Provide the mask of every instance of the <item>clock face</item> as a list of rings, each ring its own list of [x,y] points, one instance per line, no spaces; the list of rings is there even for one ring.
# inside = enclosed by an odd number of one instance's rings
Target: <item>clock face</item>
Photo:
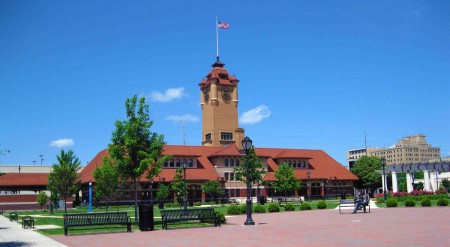
[[[227,89],[223,89],[222,92],[222,97],[224,102],[226,103],[230,103],[231,101],[231,94],[229,90]]]

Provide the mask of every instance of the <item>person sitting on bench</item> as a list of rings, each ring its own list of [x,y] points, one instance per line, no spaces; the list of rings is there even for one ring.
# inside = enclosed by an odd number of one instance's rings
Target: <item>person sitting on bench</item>
[[[369,202],[369,198],[367,194],[363,194],[363,192],[355,202],[355,206],[353,212],[354,215],[360,207],[364,207],[363,208],[364,213],[366,213],[366,206],[367,206]]]

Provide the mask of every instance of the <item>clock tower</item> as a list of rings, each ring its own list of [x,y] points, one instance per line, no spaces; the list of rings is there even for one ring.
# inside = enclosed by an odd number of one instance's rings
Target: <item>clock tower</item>
[[[236,143],[239,148],[241,141],[244,137],[244,129],[238,127],[238,84],[239,80],[233,75],[232,77],[224,67],[224,64],[218,60],[211,66],[213,67],[206,77],[199,83],[200,89],[202,116],[202,145],[207,146],[221,146],[233,143]]]

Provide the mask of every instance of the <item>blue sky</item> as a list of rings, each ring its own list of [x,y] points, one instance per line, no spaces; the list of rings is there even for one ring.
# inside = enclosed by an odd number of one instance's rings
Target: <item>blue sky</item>
[[[215,17],[230,24],[230,29],[220,31],[220,58],[230,73],[239,79],[239,106],[240,124],[257,147],[286,147],[324,150],[339,162],[346,164],[346,150],[364,147],[364,132],[369,147],[385,147],[408,135],[423,133],[430,144],[441,148],[442,156],[450,156],[450,27],[450,1],[270,1],[130,1],[0,1],[0,96],[1,100],[0,123],[0,164],[39,165],[41,153],[46,165],[54,164],[61,148],[72,149],[84,165],[110,143],[115,120],[125,120],[124,100],[135,94],[146,97],[150,106],[150,118],[155,121],[152,131],[164,134],[168,144],[182,144],[182,120],[185,120],[185,140],[187,145],[201,145],[201,114],[198,82],[209,72],[216,56]],[[161,95],[170,95],[171,101],[159,101]]]

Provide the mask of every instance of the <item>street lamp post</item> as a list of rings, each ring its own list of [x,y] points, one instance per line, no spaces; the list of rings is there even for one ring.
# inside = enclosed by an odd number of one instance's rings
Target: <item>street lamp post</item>
[[[150,195],[151,205],[153,205],[154,204],[153,199],[153,182],[154,184],[153,178],[150,182]]]
[[[308,182],[307,187],[308,185],[307,192],[307,200],[310,201],[311,201],[311,190],[310,192],[311,188],[310,179],[311,173],[308,171],[306,175],[307,175],[307,184]]]
[[[89,185],[89,201],[88,212],[92,212],[92,183],[90,180]]]
[[[186,178],[186,174],[187,164],[184,160],[182,163],[182,168],[184,172],[184,200],[183,202],[184,210],[187,211],[187,191]]]
[[[49,180],[50,184],[50,194],[51,192],[50,199],[50,214],[54,215],[53,214],[53,204],[52,197],[53,199],[52,194],[52,181],[53,183],[52,179]]]
[[[383,176],[383,191],[384,197],[384,201],[385,203],[387,199],[386,188],[386,178],[385,171],[386,161],[384,157],[382,157],[381,160]]]
[[[251,186],[249,166],[250,166],[249,161],[249,153],[252,147],[252,140],[248,137],[246,136],[242,141],[242,145],[245,151],[246,155],[246,173],[247,193],[247,197],[246,201],[247,209],[247,218],[244,224],[245,225],[255,225],[255,223],[252,218],[252,202],[250,198],[251,192]]]

